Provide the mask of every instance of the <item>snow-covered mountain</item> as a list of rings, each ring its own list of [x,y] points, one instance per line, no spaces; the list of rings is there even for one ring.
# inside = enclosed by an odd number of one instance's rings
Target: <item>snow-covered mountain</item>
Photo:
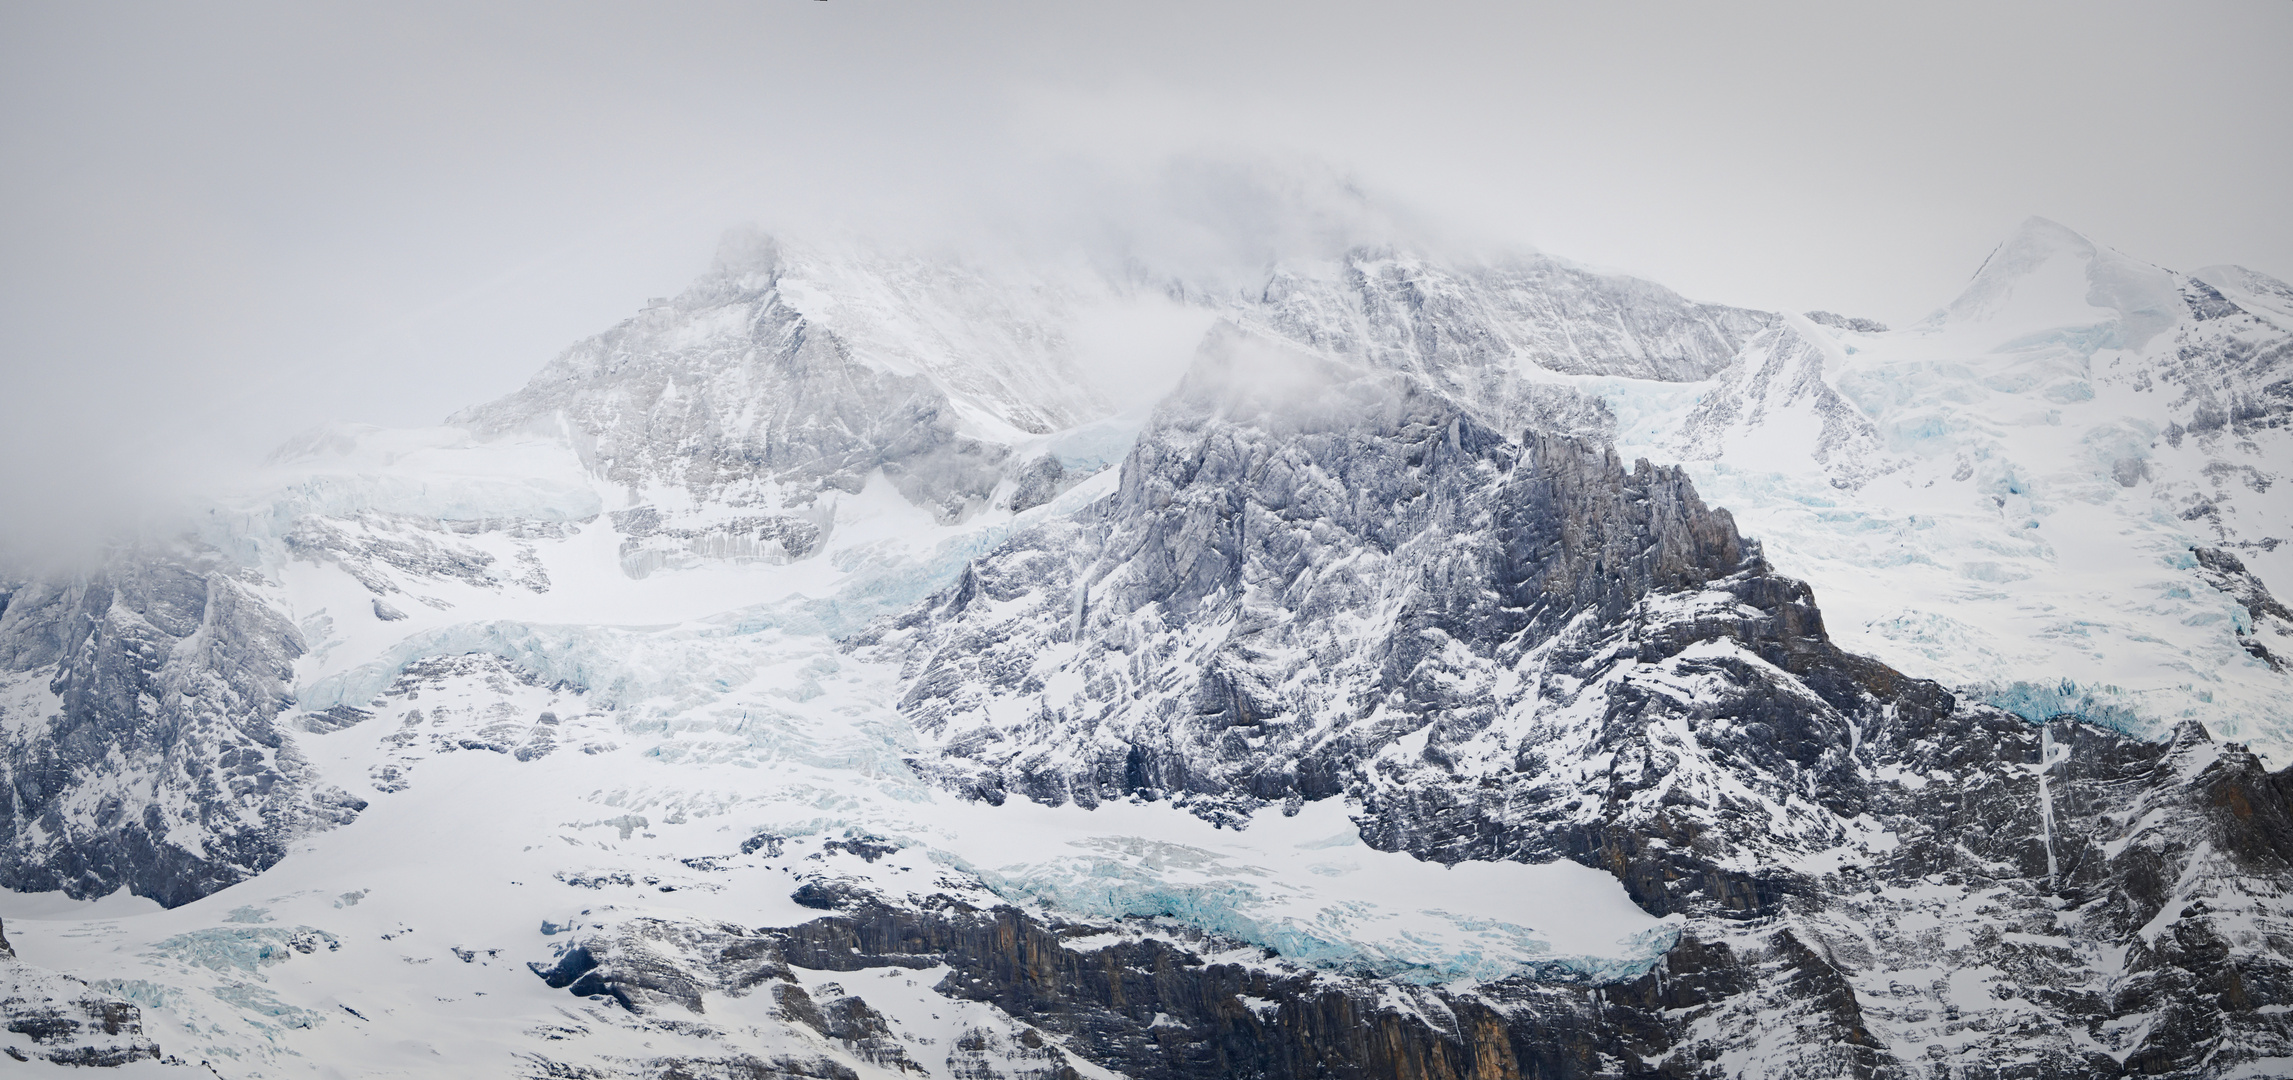
[[[2253,745],[2278,764],[2293,760],[2293,690],[2283,658],[2293,627],[2237,590],[2293,587],[2293,488],[2279,485],[2293,450],[2293,320],[2255,300],[2282,286],[2249,271],[2214,271],[2251,304],[2243,307],[2203,280],[2140,263],[2039,219],[2002,243],[1960,297],[1919,325],[1896,333],[1857,332],[1788,318],[1721,375],[1674,428],[1650,423],[1641,437],[1695,463],[1700,484],[1827,597],[1842,642],[2035,719],[2072,711],[2155,738],[2186,718]]]
[[[484,437],[522,429],[564,435],[593,471],[630,490],[677,489],[694,503],[775,509],[806,505],[820,488],[857,492],[872,472],[882,469],[910,500],[952,518],[990,496],[1011,445],[1114,412],[1075,367],[1063,334],[1066,310],[1088,298],[1054,285],[986,280],[963,266],[878,255],[862,250],[792,251],[761,233],[728,235],[711,272],[682,294],[566,351],[519,392],[450,419]]]
[[[98,569],[0,584],[0,757],[11,799],[0,859],[7,1054],[162,1075],[880,1076],[2267,1076],[2293,1070],[2293,772],[2293,613],[2286,608],[2293,287],[2233,266],[2174,274],[2035,220],[2000,247],[1961,296],[1917,327],[1720,307],[1539,255],[1470,260],[1388,245],[1205,273],[935,257],[734,233],[695,286],[570,349],[518,392],[420,432],[339,426],[296,441],[181,533],[119,548]],[[1200,328],[1150,409],[1095,366],[1093,314],[1115,309]]]

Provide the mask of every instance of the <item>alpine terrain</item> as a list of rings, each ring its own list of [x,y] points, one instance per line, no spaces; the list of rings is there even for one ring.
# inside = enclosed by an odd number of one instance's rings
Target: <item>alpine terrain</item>
[[[1434,245],[1343,245],[1215,268],[931,255],[855,241],[729,233],[707,275],[549,361],[523,389],[418,431],[339,425],[298,438],[176,527],[126,539],[71,571],[0,560],[0,1071],[168,1077],[901,1078],[2216,1078],[2293,1076],[2293,286],[2236,266],[2168,271],[2033,218],[1921,323],[1724,307],[1540,254],[1462,257]]]

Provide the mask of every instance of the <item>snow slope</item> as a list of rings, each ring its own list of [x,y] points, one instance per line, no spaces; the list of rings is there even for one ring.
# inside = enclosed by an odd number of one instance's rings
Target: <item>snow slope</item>
[[[1887,333],[1850,332],[1790,318],[1707,385],[1689,410],[1619,436],[1625,450],[1689,463],[1701,489],[1821,592],[1841,643],[2038,719],[2069,711],[2154,737],[2191,718],[2279,763],[2293,761],[2293,679],[2283,667],[2283,622],[2216,586],[2198,549],[2226,551],[2280,595],[2293,584],[2293,486],[2280,485],[2293,446],[2293,320],[2259,303],[2243,309],[2201,280],[2143,264],[2035,218],[1997,251],[1960,297],[1918,326]],[[2284,287],[2242,271],[2248,298]]]

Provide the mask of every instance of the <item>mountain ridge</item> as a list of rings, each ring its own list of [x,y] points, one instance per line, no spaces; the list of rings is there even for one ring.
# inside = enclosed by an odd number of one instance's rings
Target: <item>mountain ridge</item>
[[[2250,274],[2173,275],[2039,221],[2002,245],[1956,320],[1898,330],[1721,307],[1538,256],[1453,263],[1375,245],[1265,269],[1256,292],[1178,284],[1151,292],[1213,327],[1153,411],[1121,411],[1076,370],[1076,312],[1139,283],[1027,276],[736,235],[696,286],[569,350],[524,389],[427,433],[343,430],[306,440],[189,538],[122,554],[97,577],[26,580],[0,599],[9,887],[157,897],[168,909],[107,920],[8,913],[23,1034],[89,1000],[143,1010],[161,1042],[273,1076],[327,1066],[418,1068],[409,1024],[451,1061],[513,1061],[532,1076],[1350,1075],[1365,1062],[1432,1075],[1900,1076],[2017,1063],[2032,1076],[2260,1074],[2293,1060],[2285,906],[2293,782],[2264,758],[2293,629],[2271,587],[2286,489],[2274,487],[2287,335],[2237,298],[2276,295]],[[114,828],[138,801],[163,814],[145,843]]]

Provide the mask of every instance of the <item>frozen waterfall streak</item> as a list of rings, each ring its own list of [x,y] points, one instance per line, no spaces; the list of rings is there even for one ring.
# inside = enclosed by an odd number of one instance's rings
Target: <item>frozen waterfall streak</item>
[[[2054,889],[2058,881],[2059,871],[2054,834],[2054,815],[2048,773],[2056,765],[2067,761],[2071,755],[2070,746],[2054,741],[2051,725],[2042,726],[2040,756],[2037,772],[2042,832],[2047,857],[2049,890]]]

